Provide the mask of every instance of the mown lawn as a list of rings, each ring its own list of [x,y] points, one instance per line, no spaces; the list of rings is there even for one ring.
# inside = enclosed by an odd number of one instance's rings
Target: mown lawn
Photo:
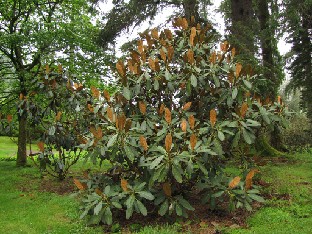
[[[8,137],[0,136],[0,160],[8,159],[16,157],[17,151],[17,138],[15,137]],[[34,152],[39,150],[36,144],[32,143],[31,146],[32,151]],[[30,145],[28,143],[27,145],[27,151],[31,150],[29,149]]]
[[[262,167],[262,179],[271,185],[263,190],[266,194],[267,200],[263,207],[259,210],[247,220],[248,225],[248,229],[238,229],[229,231],[226,233],[237,234],[250,234],[254,233],[261,234],[307,234],[312,233],[312,153],[305,153],[301,154],[289,155],[285,161],[286,162],[270,163]]]
[[[213,222],[202,222],[198,219],[177,221],[172,225],[143,226],[135,223],[120,230],[127,232],[167,234],[176,233],[212,233],[211,230],[229,234],[249,234],[253,233],[260,234],[283,234],[308,234],[312,233],[312,153],[300,153],[277,159],[264,159],[267,163],[260,167],[261,173],[261,181],[264,181],[263,194],[266,200],[260,209],[250,214],[245,227],[235,225],[230,228],[220,220],[217,225]],[[14,161],[0,161],[0,221],[1,233],[87,233],[103,233],[103,227],[87,227],[84,221],[79,220],[79,203],[76,198],[67,193],[60,195],[51,190],[45,191],[43,187],[44,181],[46,187],[50,180],[54,187],[58,186],[58,182],[47,177],[42,181],[37,168],[30,163],[30,167],[16,168]],[[5,141],[0,137],[0,159],[8,156],[14,148],[14,143]],[[98,171],[99,167],[93,167],[91,163],[84,164],[81,160],[72,170],[71,176],[75,176],[79,172],[88,168]],[[104,230],[113,230],[108,228]],[[116,231],[120,229],[115,227]]]
[[[11,157],[15,156],[17,151],[17,147],[16,142],[17,144],[17,140],[16,138],[4,137],[1,136],[0,139],[0,159],[3,158],[7,157]]]
[[[78,220],[79,214],[77,209],[79,205],[78,202],[67,194],[62,196],[57,194],[40,191],[38,189],[40,182],[39,174],[37,168],[32,167],[20,168],[15,168],[15,162],[9,161],[0,161],[0,225],[1,229],[0,233],[19,233],[23,234],[54,233],[100,233],[100,228],[96,229],[89,228],[82,222]]]

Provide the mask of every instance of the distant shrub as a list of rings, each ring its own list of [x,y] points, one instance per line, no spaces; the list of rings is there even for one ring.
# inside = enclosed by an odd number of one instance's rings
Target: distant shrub
[[[303,150],[310,148],[312,145],[312,125],[311,123],[304,113],[297,113],[290,119],[289,123],[289,127],[283,130],[282,133],[283,140],[286,146],[292,151]]]
[[[37,157],[39,162],[40,171],[49,174],[62,180],[66,177],[70,167],[76,163],[83,154],[83,150],[77,146],[79,146],[81,139],[80,133],[88,131],[88,124],[85,120],[85,112],[90,95],[87,89],[73,77],[63,70],[61,65],[55,66],[51,66],[46,65],[44,69],[38,74],[33,83],[34,89],[27,97],[21,96],[18,105],[20,112],[27,109],[28,129],[32,140],[36,141],[40,152]],[[11,126],[12,122],[7,120]]]

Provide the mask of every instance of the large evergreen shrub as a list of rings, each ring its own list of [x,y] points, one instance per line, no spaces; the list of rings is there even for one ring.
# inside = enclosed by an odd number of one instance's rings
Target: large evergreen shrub
[[[99,222],[112,223],[112,212],[116,213],[125,212],[128,219],[135,212],[147,215],[147,207],[156,206],[160,215],[171,214],[187,217],[187,212],[194,209],[189,202],[189,197],[194,196],[194,192],[213,207],[217,198],[229,197],[231,206],[251,208],[250,204],[252,200],[263,201],[257,194],[259,190],[253,189],[251,181],[256,170],[251,170],[245,177],[225,178],[221,170],[232,150],[243,146],[252,147],[256,141],[258,129],[265,125],[282,124],[284,108],[280,101],[260,100],[260,96],[252,91],[252,84],[257,77],[249,75],[250,69],[246,69],[239,63],[235,61],[235,50],[225,41],[220,44],[220,50],[215,43],[216,37],[210,25],[202,26],[193,22],[189,25],[186,19],[178,18],[173,23],[174,30],[166,29],[160,32],[156,29],[141,34],[136,47],[131,50],[126,60],[120,60],[116,65],[116,77],[120,88],[114,95],[91,88],[94,99],[90,111],[91,121],[89,126],[90,132],[84,136],[83,148],[90,151],[90,156],[108,160],[112,166],[111,170],[95,180],[89,180],[85,183],[75,180],[79,189],[88,190],[82,217],[91,213],[91,222]]]

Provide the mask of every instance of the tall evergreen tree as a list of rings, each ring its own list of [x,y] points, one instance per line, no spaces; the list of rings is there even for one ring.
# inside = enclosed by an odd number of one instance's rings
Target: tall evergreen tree
[[[260,70],[263,76],[265,82],[258,87],[261,94],[265,97],[270,98],[270,100],[274,101],[278,93],[279,86],[280,86],[284,78],[284,74],[282,68],[282,63],[280,54],[277,48],[278,39],[276,34],[278,25],[278,8],[275,4],[275,1],[267,0],[257,0],[256,3],[256,9],[259,27],[259,31],[258,36],[260,43],[261,59],[262,65]],[[271,135],[271,145],[278,149],[282,149],[282,141],[280,131],[278,127],[274,125],[274,129]]]
[[[262,65],[262,69],[263,76],[266,82],[264,86],[261,91],[265,97],[269,97],[273,101],[277,95],[279,87],[284,77],[284,74],[282,70],[282,60],[279,52],[277,47],[278,39],[276,32],[277,32],[278,24],[277,20],[278,18],[278,8],[274,5],[274,1],[268,0],[258,0],[256,6],[257,4],[257,15],[259,23],[259,30],[258,37],[260,41],[261,59]]]
[[[206,22],[207,20],[206,16],[200,13],[206,12],[206,8],[208,4],[211,4],[209,0],[141,0],[131,0],[129,1],[121,0],[118,1],[113,1],[114,6],[112,10],[109,12],[105,18],[106,22],[103,26],[99,39],[99,43],[105,48],[110,44],[108,43],[113,43],[117,36],[123,31],[133,26],[137,26],[141,23],[147,20],[152,19],[166,7],[171,7],[176,10],[178,10],[178,14],[172,16],[182,16],[190,20],[193,15],[196,22]],[[96,2],[101,1],[97,0]]]
[[[248,70],[248,64],[252,64],[256,68],[256,72],[259,76],[258,82],[255,82],[254,91],[263,98],[270,98],[272,101],[276,98],[278,89],[284,76],[282,70],[281,57],[277,49],[277,43],[278,41],[276,33],[278,25],[277,22],[277,10],[275,1],[267,0],[225,0],[223,3],[223,8],[224,12],[231,12],[224,15],[227,17],[227,25],[230,33],[229,38],[230,43],[237,49],[239,54],[238,59],[241,62],[247,67],[246,71],[252,74],[255,72]],[[274,129],[271,135],[271,144],[280,149],[281,142],[278,129]]]
[[[253,57],[254,55],[256,46],[255,46],[254,23],[254,11],[252,5],[252,0],[230,0],[231,17],[230,36],[230,42],[236,49],[239,54]]]
[[[297,89],[301,89],[302,96],[301,97],[301,102],[302,106],[307,112],[308,117],[312,122],[312,17],[311,13],[312,11],[312,2],[308,0],[302,1],[300,2],[292,0],[284,1],[284,7],[283,18],[285,27],[284,28],[284,32],[288,33],[288,42],[292,43],[292,47],[290,52],[287,56],[290,62],[289,68],[291,72],[291,79],[286,89],[287,92],[293,91]]]
[[[276,32],[278,28],[278,6],[276,5],[276,1],[270,0],[224,0],[221,9],[224,13],[228,32],[228,37],[230,42],[238,51],[240,55],[237,58],[246,65],[251,63],[256,69],[256,73],[260,75],[262,79],[259,79],[255,88],[262,97],[269,97],[272,99],[276,98],[278,88],[281,82],[284,77],[282,69],[282,62],[281,57],[277,48],[278,37]]]

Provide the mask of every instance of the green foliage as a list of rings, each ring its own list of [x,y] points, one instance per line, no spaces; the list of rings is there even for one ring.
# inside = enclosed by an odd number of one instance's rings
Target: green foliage
[[[62,196],[52,192],[44,192],[42,186],[43,182],[52,186],[56,186],[57,182],[50,178],[43,181],[38,175],[37,169],[34,167],[16,168],[14,162],[10,162],[0,161],[0,166],[1,176],[0,181],[1,185],[0,190],[0,200],[1,206],[0,217],[1,233],[27,233],[32,234],[43,233],[68,234],[72,233],[79,234],[94,234],[102,232],[101,228],[95,228],[87,227],[86,223],[79,220],[78,208],[80,204],[67,194]],[[2,137],[0,143],[2,143]]]
[[[210,208],[213,209],[217,208],[217,202],[228,202],[228,210],[232,211],[239,208],[243,208],[249,211],[253,210],[252,209],[252,202],[255,201],[260,202],[264,202],[264,199],[260,196],[260,192],[258,186],[251,186],[248,189],[246,184],[250,182],[253,176],[249,178],[249,182],[247,182],[246,175],[243,181],[240,177],[230,178],[230,180],[224,175],[220,174],[213,178],[209,177],[198,182],[196,186],[199,190],[202,197],[202,203],[208,203]]]
[[[295,151],[308,149],[311,147],[312,141],[312,128],[311,123],[304,113],[296,113],[289,121],[289,126],[288,128],[283,130],[282,133],[283,140],[286,145],[290,150]]]
[[[62,68],[59,64],[57,72],[55,68],[47,66],[45,70],[40,73],[34,80],[35,91],[27,97],[20,97],[20,101],[18,106],[20,114],[27,109],[27,117],[30,125],[40,137],[38,144],[40,152],[38,157],[41,171],[46,171],[50,174],[60,179],[64,179],[70,167],[77,162],[83,152],[78,146],[83,139],[79,133],[88,131],[88,125],[85,121],[84,113],[87,108],[90,97],[82,84],[75,83],[75,80],[62,70]]]
[[[82,206],[83,212],[80,217],[82,218],[89,214],[90,215],[89,224],[96,224],[101,221],[106,224],[111,225],[113,220],[112,210],[115,210],[117,212],[123,208],[126,210],[126,219],[130,218],[134,212],[139,213],[146,217],[147,213],[147,209],[144,204],[147,199],[149,201],[154,199],[154,196],[147,190],[145,182],[139,184],[129,185],[126,181],[122,188],[107,177],[104,177],[104,180],[101,181],[101,186],[100,186],[95,188],[95,184],[91,183],[87,183],[88,185],[88,190],[89,194],[87,196],[83,201],[84,205]]]
[[[260,200],[257,190],[250,190],[251,186],[240,185],[240,189],[228,190],[227,186],[211,188],[211,181],[220,174],[230,152],[241,144],[253,147],[256,141],[257,133],[261,126],[271,127],[275,124],[283,125],[285,109],[279,100],[273,103],[269,100],[260,100],[259,95],[252,91],[252,84],[257,77],[249,74],[248,69],[233,61],[235,50],[226,42],[221,43],[221,50],[215,49],[215,34],[210,26],[202,27],[193,22],[189,25],[186,19],[178,18],[173,24],[175,28],[174,32],[168,29],[159,32],[155,29],[150,32],[143,33],[137,47],[130,51],[126,64],[120,60],[116,65],[119,89],[114,95],[102,94],[96,88],[92,91],[94,99],[92,106],[90,125],[94,129],[84,137],[89,140],[80,147],[89,151],[91,156],[109,160],[112,166],[111,172],[105,175],[110,183],[101,190],[103,196],[91,190],[86,201],[84,216],[91,210],[91,220],[111,222],[110,214],[120,209],[126,213],[126,218],[130,218],[134,211],[145,215],[150,204],[156,206],[159,215],[187,216],[188,212],[194,209],[188,200],[197,189],[197,182],[205,180],[212,195],[221,187],[223,192],[228,191],[229,197],[234,200],[237,207],[245,207],[253,200]],[[113,198],[119,203],[118,207],[112,205]]]
[[[269,144],[269,137],[267,135],[263,134],[258,139],[257,146],[256,144],[256,149],[257,149],[259,154],[265,156],[278,157],[286,155],[284,153],[279,151],[273,147]]]
[[[131,1],[120,0],[111,2],[114,6],[106,16],[105,18],[106,22],[102,28],[99,37],[99,43],[105,48],[107,48],[109,44],[114,44],[115,39],[123,32],[127,30],[131,31],[131,27],[135,27],[139,26],[143,22],[154,20],[161,14],[161,11],[167,7],[173,8],[172,16],[168,18],[168,22],[171,18],[181,15],[185,16],[189,20],[193,16],[195,17],[196,21],[207,22],[207,6],[211,4],[211,0],[175,0],[169,1],[163,0],[151,1],[147,1],[129,0]],[[95,0],[96,3],[101,0]],[[123,45],[128,47],[127,43]]]
[[[311,32],[312,27],[311,22],[312,20],[310,12],[312,8],[312,4],[311,1],[302,1],[299,3],[292,0],[286,0],[288,1],[283,1],[284,9],[282,13],[283,25],[284,25],[283,30],[287,35],[287,41],[293,44],[290,52],[285,57],[289,60],[289,64],[288,68],[291,74],[291,79],[286,88],[286,93],[290,93],[292,91],[301,90],[301,106],[303,110],[307,111],[307,115],[309,119],[312,119],[312,104],[311,102],[312,98],[311,94],[312,74],[312,60],[311,55],[312,51]]]
[[[35,91],[36,85],[35,79],[46,64],[61,63],[71,75],[79,74],[78,78],[84,78],[86,83],[99,81],[101,75],[105,74],[107,67],[107,58],[111,57],[104,53],[95,43],[95,39],[98,34],[98,27],[93,24],[94,15],[90,14],[88,2],[83,0],[66,0],[49,2],[41,0],[37,1],[28,1],[8,0],[1,2],[0,11],[0,52],[1,84],[5,84],[0,93],[0,111],[6,114],[14,114],[19,124],[19,147],[17,157],[17,164],[21,166],[26,164],[27,115],[31,115],[25,105],[21,104],[16,112],[16,102],[19,97],[28,97]]]
[[[257,233],[269,233],[280,234],[285,233],[289,234],[294,233],[301,233],[306,234],[311,233],[312,219],[312,194],[310,178],[312,177],[311,164],[312,160],[311,153],[308,152],[304,153],[297,153],[282,158],[287,160],[283,162],[273,162],[262,167],[261,168],[262,175],[260,179],[270,184],[264,191],[270,199],[266,199],[265,206],[260,209],[247,220],[248,229],[244,228],[240,228],[235,230],[228,230],[224,233],[238,234]]]

